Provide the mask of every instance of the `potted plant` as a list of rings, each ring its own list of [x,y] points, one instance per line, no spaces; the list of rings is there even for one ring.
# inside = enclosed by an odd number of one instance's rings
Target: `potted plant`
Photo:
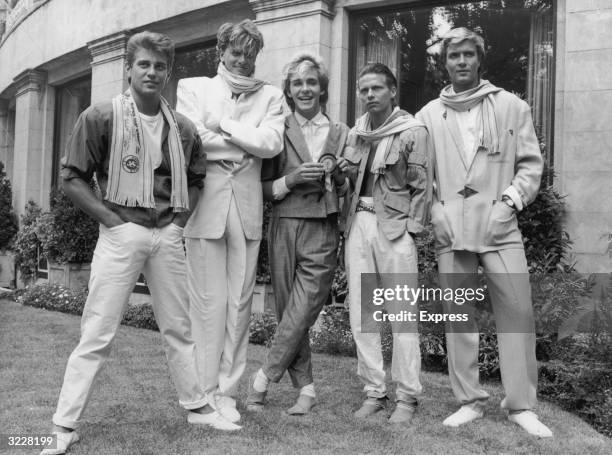
[[[87,287],[90,273],[90,265],[98,235],[98,224],[86,214],[75,206],[63,191],[57,190],[51,193],[51,209],[38,217],[36,229],[36,233],[41,246],[42,253],[48,263],[48,279],[51,284],[58,283],[73,289]]]
[[[0,161],[0,287],[15,287],[15,257],[12,248],[12,244],[14,237],[18,230],[15,216],[12,205],[12,191],[11,184],[7,177],[4,168],[4,164]]]

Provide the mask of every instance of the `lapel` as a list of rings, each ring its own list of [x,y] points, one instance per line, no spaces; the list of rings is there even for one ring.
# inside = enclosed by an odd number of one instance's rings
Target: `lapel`
[[[460,156],[461,162],[467,172],[469,167],[465,157],[463,140],[461,135],[458,129],[458,124],[455,111],[452,109],[444,107],[443,118],[444,118],[444,122],[454,142],[455,142],[456,148]]]
[[[290,114],[286,119],[285,124],[285,133],[289,142],[290,142],[300,158],[304,162],[312,162],[312,158],[309,151],[300,127],[294,115]]]

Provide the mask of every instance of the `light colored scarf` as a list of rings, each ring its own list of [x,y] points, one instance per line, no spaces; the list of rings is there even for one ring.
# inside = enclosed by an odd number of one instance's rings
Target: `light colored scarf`
[[[244,76],[230,72],[221,61],[218,67],[217,73],[231,89],[232,93],[238,94],[255,92],[261,88],[262,86],[267,84],[267,82],[256,78]]]
[[[486,80],[481,80],[478,86],[468,90],[458,93],[453,93],[451,84],[441,91],[440,98],[441,102],[450,109],[448,113],[450,121],[455,122],[454,126],[458,125],[456,117],[456,111],[463,112],[468,110],[482,102],[481,129],[482,133],[480,147],[484,147],[490,155],[499,152],[499,141],[497,121],[495,114],[495,101],[492,95],[502,90]]]
[[[371,123],[370,114],[367,113],[357,119],[355,127],[356,133],[363,141],[360,146],[364,149],[362,152],[366,152],[365,148],[370,147],[372,142],[380,141],[377,147],[370,172],[373,174],[384,174],[389,153],[394,135],[413,127],[424,126],[424,124],[417,120],[410,114],[396,106],[385,122],[375,130],[371,130]]]
[[[137,107],[129,90],[112,99],[113,113],[113,130],[109,160],[108,183],[105,199],[113,203],[129,207],[136,207],[155,208],[155,201],[153,192],[154,184],[154,174],[153,161],[150,153],[146,150],[141,119],[138,113]],[[169,125],[168,144],[172,185],[170,203],[176,213],[189,210],[189,204],[185,166],[185,159],[177,123],[173,113],[166,100],[161,97],[160,104],[162,113]]]

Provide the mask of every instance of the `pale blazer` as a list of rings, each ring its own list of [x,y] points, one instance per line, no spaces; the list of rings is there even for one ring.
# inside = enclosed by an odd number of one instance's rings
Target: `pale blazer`
[[[543,161],[533,124],[529,106],[513,94],[503,90],[494,95],[495,114],[499,137],[499,149],[497,153],[482,149],[476,152],[472,161],[468,163],[460,152],[461,142],[460,134],[448,124],[447,108],[439,99],[431,101],[416,116],[428,127],[433,144],[435,165],[434,170],[435,189],[431,217],[438,254],[454,250],[463,250],[478,253],[510,248],[524,248],[515,210],[501,201],[502,195],[509,186],[513,186],[525,207],[534,200],[538,192],[543,168]]]
[[[177,91],[177,111],[182,113],[193,121],[202,140],[204,150],[207,154],[207,175],[198,204],[185,227],[184,236],[192,238],[219,239],[225,233],[226,221],[232,194],[235,198],[246,238],[252,240],[262,239],[262,191],[260,178],[262,158],[272,158],[282,150],[284,129],[283,94],[279,89],[270,85],[265,85],[255,93],[240,95],[235,101],[228,86],[218,75],[213,78],[199,77],[179,80]],[[220,134],[209,129],[215,122],[215,118],[227,134]]]

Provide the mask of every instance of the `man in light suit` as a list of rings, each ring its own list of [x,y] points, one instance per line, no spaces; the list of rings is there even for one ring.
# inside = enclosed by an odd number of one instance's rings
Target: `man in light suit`
[[[220,60],[217,75],[213,78],[199,77],[180,80],[177,91],[177,110],[191,119],[195,124],[208,157],[206,184],[201,193],[200,200],[185,230],[191,317],[205,392],[214,399],[222,415],[235,423],[240,419],[235,400],[238,382],[245,368],[249,320],[259,246],[262,233],[262,191],[260,178],[262,158],[272,158],[281,151],[284,125],[283,94],[279,89],[253,77],[256,56],[263,46],[263,37],[251,20],[245,20],[236,24],[227,23],[219,27],[217,49]]]
[[[535,353],[535,336],[528,269],[516,214],[535,199],[539,187],[543,164],[528,105],[515,96],[480,78],[485,51],[484,42],[480,36],[464,27],[450,30],[443,40],[442,53],[451,84],[443,89],[439,98],[426,105],[416,116],[428,126],[434,146],[435,174],[435,191],[432,217],[441,283],[443,287],[456,288],[469,273],[474,280],[479,263],[484,269],[497,324],[501,376],[506,394],[501,406],[509,410],[509,420],[518,424],[529,433],[542,437],[551,437],[552,433],[531,410],[536,402],[537,369]],[[483,404],[489,396],[479,385],[478,355],[479,333],[473,317],[463,328],[447,324],[447,343],[449,374],[454,393],[463,406],[443,422],[446,426],[458,426],[483,416]],[[452,302],[445,302],[445,311],[454,311]]]
[[[323,114],[321,108],[328,98],[328,72],[320,58],[310,54],[299,54],[285,66],[284,91],[287,102],[294,112],[285,118],[284,151],[271,160],[265,160],[262,175],[264,195],[274,203],[268,239],[270,263],[278,324],[275,336],[264,364],[251,379],[251,388],[247,402],[247,409],[257,411],[262,409],[269,382],[278,382],[287,370],[295,388],[300,389],[297,401],[286,413],[293,415],[308,414],[316,399],[309,341],[309,330],[329,297],[335,268],[338,242],[338,193],[346,190],[348,186],[342,169],[346,169],[346,160],[340,158],[336,164],[336,157],[342,152],[349,128],[342,123],[331,121]],[[326,169],[322,161],[327,161],[330,167]]]

